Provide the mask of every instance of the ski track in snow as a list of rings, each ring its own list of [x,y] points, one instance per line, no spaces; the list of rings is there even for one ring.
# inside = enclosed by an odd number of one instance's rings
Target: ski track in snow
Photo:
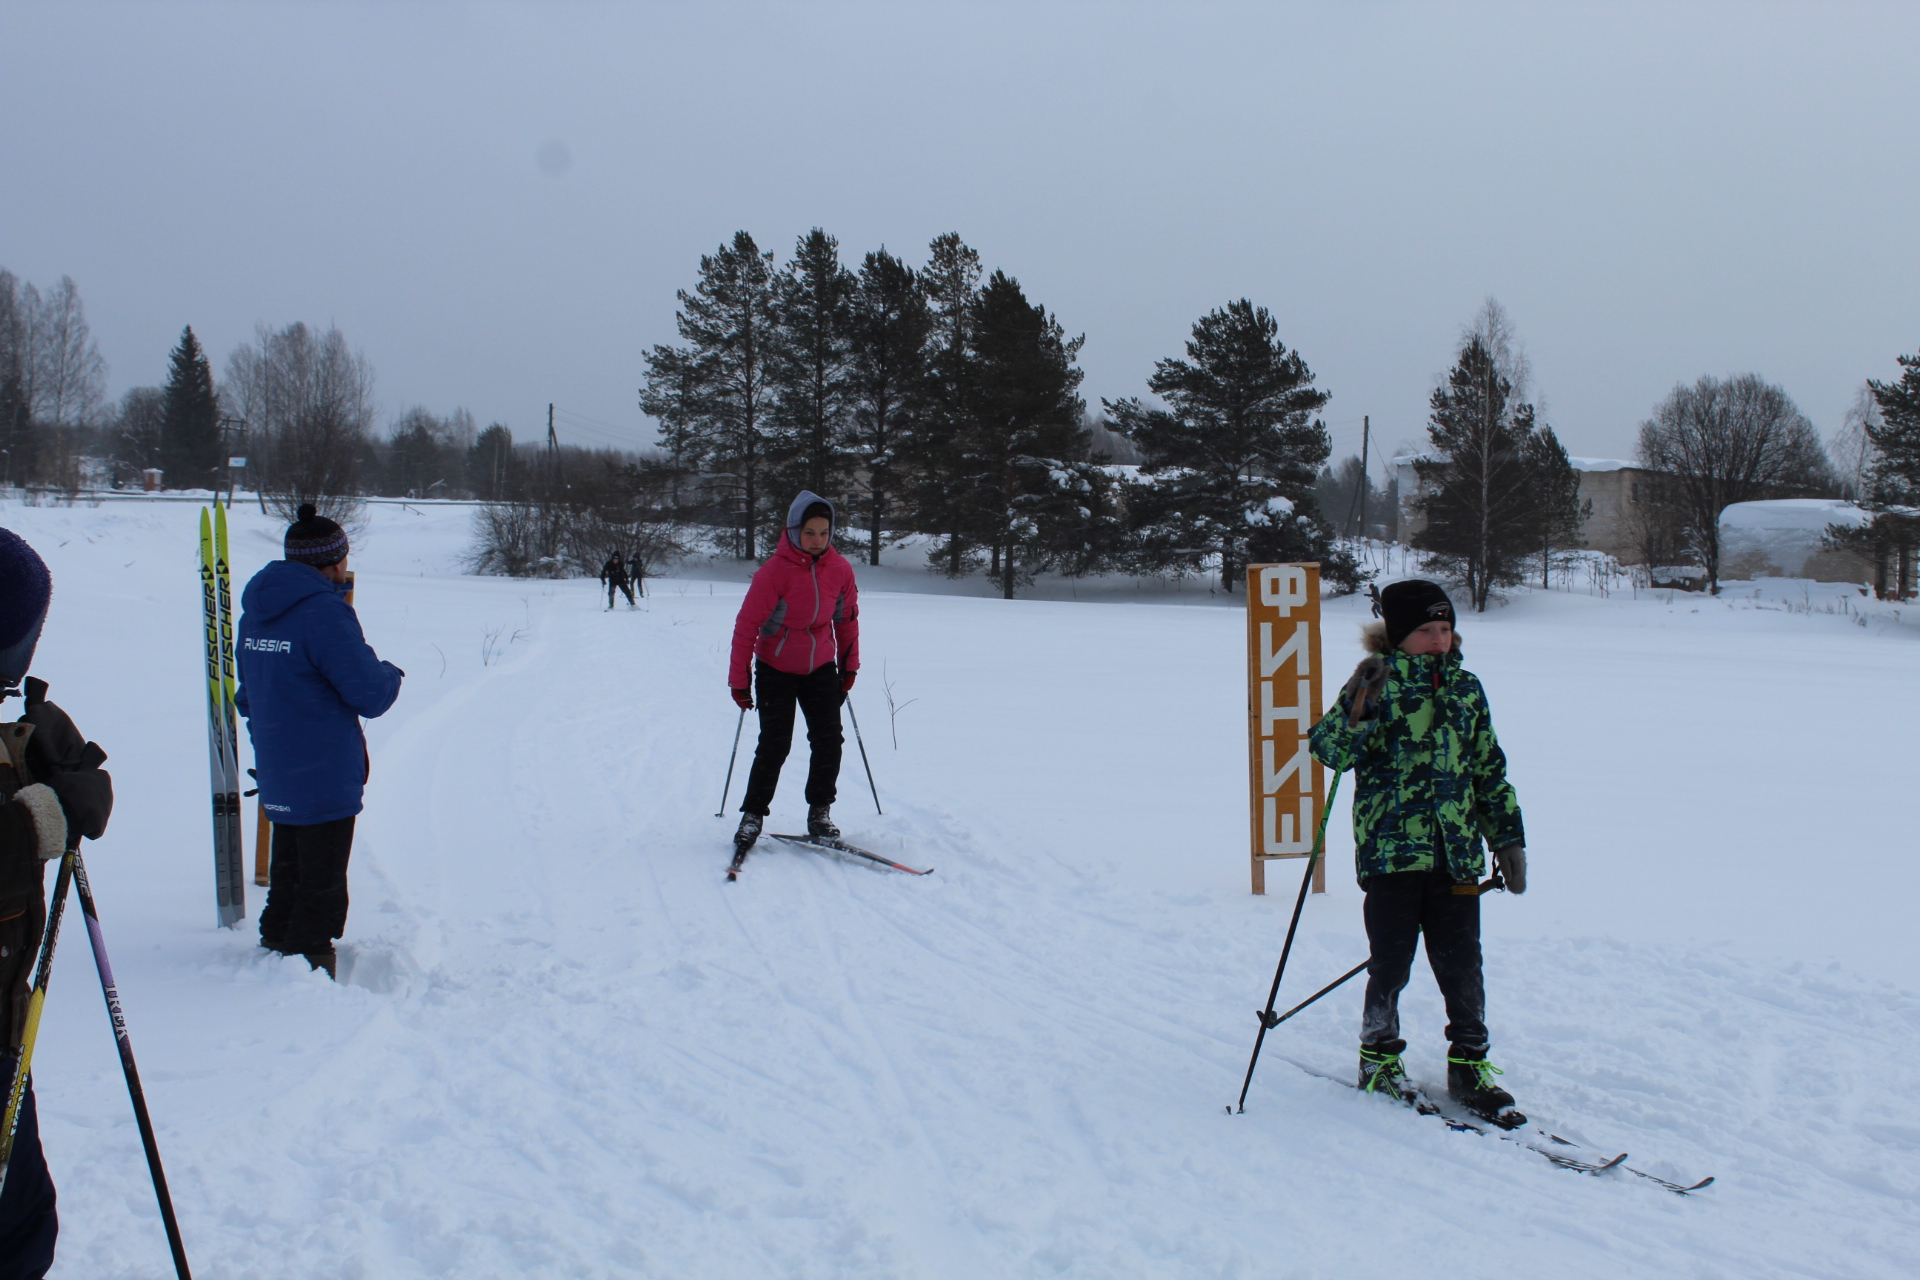
[[[1494,1055],[1531,1116],[1647,1171],[1719,1183],[1684,1199],[1636,1178],[1568,1173],[1511,1144],[1457,1133],[1292,1068],[1351,1069],[1360,979],[1271,1035],[1243,1115],[1229,1116],[1292,900],[1296,863],[1271,867],[1266,899],[1246,894],[1242,622],[1238,609],[866,592],[859,706],[886,814],[875,815],[850,731],[836,816],[852,841],[936,872],[916,879],[765,841],[736,885],[721,878],[753,738],[749,725],[724,820],[713,817],[733,730],[723,664],[739,583],[656,580],[642,610],[604,612],[596,585],[458,577],[465,511],[379,507],[354,556],[369,639],[410,674],[395,711],[368,726],[373,758],[340,985],[259,951],[246,929],[214,930],[191,504],[0,511],[53,565],[56,599],[35,671],[112,757],[119,807],[90,864],[195,1275],[710,1277],[1504,1276],[1887,1277],[1911,1275],[1920,1238],[1920,999],[1909,984],[1920,949],[1901,911],[1920,884],[1897,813],[1906,775],[1889,722],[1915,706],[1914,629],[1889,612],[1869,625],[1705,601],[1531,595],[1462,625],[1469,665],[1486,680],[1529,823],[1534,892],[1485,904]],[[166,1275],[166,1249],[84,942],[69,932],[56,964],[35,1078],[64,1221],[56,1278]],[[1334,819],[1328,895],[1310,900],[1280,1005],[1290,1005],[1365,955],[1344,812]],[[1418,970],[1402,1005],[1416,1078],[1443,1078],[1440,1001]],[[237,578],[277,552],[277,525],[235,509]],[[1329,690],[1345,672],[1355,601],[1329,605]],[[801,823],[802,734],[768,829]],[[902,702],[896,752],[882,689],[882,660]]]

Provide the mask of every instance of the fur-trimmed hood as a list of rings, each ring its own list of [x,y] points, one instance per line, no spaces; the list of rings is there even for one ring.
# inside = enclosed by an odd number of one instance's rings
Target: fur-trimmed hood
[[[1367,653],[1384,656],[1390,655],[1393,649],[1387,642],[1385,621],[1375,619],[1363,625],[1361,629],[1361,644]],[[1452,636],[1451,654],[1458,655],[1462,652],[1462,642],[1460,632],[1456,629]]]

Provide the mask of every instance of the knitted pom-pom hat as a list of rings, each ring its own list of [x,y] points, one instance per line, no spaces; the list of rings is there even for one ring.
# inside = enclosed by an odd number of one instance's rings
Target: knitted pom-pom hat
[[[305,503],[298,508],[297,519],[287,530],[284,541],[284,558],[319,568],[335,564],[345,559],[349,551],[349,542],[345,530],[333,520],[320,516],[312,503]]]

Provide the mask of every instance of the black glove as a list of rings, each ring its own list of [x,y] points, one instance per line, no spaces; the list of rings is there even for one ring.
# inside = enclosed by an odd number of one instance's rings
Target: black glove
[[[1349,725],[1356,725],[1373,717],[1368,714],[1370,702],[1376,703],[1384,687],[1388,669],[1386,660],[1379,655],[1370,655],[1358,664],[1343,689],[1343,696],[1346,700]]]
[[[1523,845],[1515,844],[1494,851],[1493,858],[1495,869],[1508,891],[1516,895],[1525,893],[1526,887],[1526,852]]]
[[[69,825],[69,840],[77,844],[78,838],[98,839],[106,829],[113,802],[111,776],[99,767],[108,757],[97,744],[86,741],[65,711],[45,699],[47,684],[32,677],[25,682],[26,712],[20,720],[36,727],[26,746],[26,760],[35,778],[56,792]]]

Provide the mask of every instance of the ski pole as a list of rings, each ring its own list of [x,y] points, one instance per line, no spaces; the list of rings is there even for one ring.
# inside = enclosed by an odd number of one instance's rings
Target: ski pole
[[[847,709],[853,725],[866,774],[875,800],[877,814],[883,814],[871,771],[870,763],[865,750],[857,719],[849,694],[846,700]]]
[[[83,861],[77,848],[69,856],[73,864],[73,880],[87,929],[120,1059],[152,1177],[178,1280],[192,1280],[131,1045],[126,1024]]]
[[[737,752],[744,721],[745,707],[739,710],[739,718],[736,725],[736,733],[733,743],[733,748],[725,783],[721,808],[716,813],[715,817],[723,817],[725,813],[725,807],[727,796],[730,791],[731,777],[737,762]]]
[[[37,962],[20,1049],[16,1057],[7,1095],[4,1118],[0,1120],[0,1191],[4,1188],[15,1141],[20,1109],[23,1104],[55,947],[72,876],[74,853],[70,850],[62,859]]]
[[[1273,1008],[1286,966],[1315,866],[1322,854],[1326,827],[1338,788],[1341,775],[1336,773],[1332,782],[1303,877],[1265,1008],[1257,1014],[1261,1023],[1238,1102],[1238,1110],[1244,1113],[1244,1101],[1267,1031],[1278,1022],[1274,1017]]]
[[[1342,985],[1370,966],[1370,959],[1360,963],[1343,975],[1284,1013],[1278,1015],[1262,1014],[1263,1025],[1268,1029],[1272,1029],[1303,1010]]]

